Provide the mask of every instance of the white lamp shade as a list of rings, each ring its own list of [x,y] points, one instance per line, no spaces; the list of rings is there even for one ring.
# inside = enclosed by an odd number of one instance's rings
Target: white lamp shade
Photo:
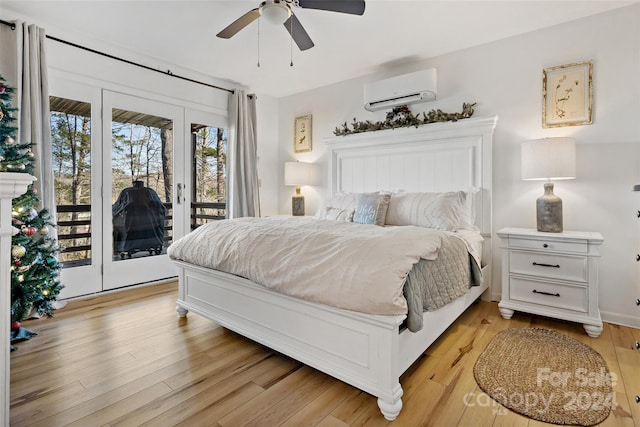
[[[556,137],[552,138],[548,138],[526,141],[521,144],[521,168],[523,180],[544,180],[572,179],[576,177],[576,154],[575,139],[568,137]]]
[[[312,185],[316,183],[316,169],[315,164],[303,162],[285,162],[284,179],[285,185],[297,186],[306,185]]]

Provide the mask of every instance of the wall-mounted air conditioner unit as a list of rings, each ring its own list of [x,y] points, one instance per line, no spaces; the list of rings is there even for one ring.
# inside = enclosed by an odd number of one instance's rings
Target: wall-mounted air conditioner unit
[[[385,109],[389,109],[399,105],[405,105],[433,101],[436,99],[437,87],[437,74],[435,68],[432,68],[364,84],[364,97],[365,103],[364,108],[369,111],[375,111]]]

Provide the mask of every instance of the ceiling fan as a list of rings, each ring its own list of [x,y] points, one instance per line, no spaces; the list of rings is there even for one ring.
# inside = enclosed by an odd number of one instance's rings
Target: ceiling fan
[[[314,9],[358,15],[363,15],[365,8],[365,0],[266,0],[261,3],[259,7],[251,10],[243,15],[220,32],[217,37],[228,39],[257,19],[262,16],[269,21],[278,24],[282,23],[289,32],[299,49],[303,51],[311,48],[315,45],[293,12],[292,6],[308,9]]]

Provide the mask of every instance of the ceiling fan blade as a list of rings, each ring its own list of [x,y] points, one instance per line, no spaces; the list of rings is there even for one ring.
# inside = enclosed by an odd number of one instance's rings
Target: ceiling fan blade
[[[359,15],[363,15],[365,10],[365,0],[298,0],[298,3],[301,8],[305,8],[322,10],[352,14]]]
[[[301,51],[303,51],[315,47],[313,42],[304,28],[296,16],[292,13],[290,17],[283,24],[294,40]]]
[[[255,20],[260,17],[260,13],[258,7],[248,12],[239,18],[217,34],[217,37],[228,39],[235,35],[237,33]]]

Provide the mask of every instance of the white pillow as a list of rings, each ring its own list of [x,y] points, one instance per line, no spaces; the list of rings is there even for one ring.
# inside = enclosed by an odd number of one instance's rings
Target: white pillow
[[[465,191],[466,193],[466,197],[465,202],[460,211],[459,225],[457,229],[463,229],[477,231],[481,231],[475,224],[476,215],[475,204],[475,196],[479,189],[474,187],[472,187]]]
[[[351,209],[342,209],[331,207],[326,207],[326,213],[324,219],[329,220],[334,220],[348,222],[352,222],[353,220],[355,210]]]
[[[433,193],[394,193],[391,197],[385,223],[389,225],[412,225],[450,231],[454,231],[459,228],[461,215],[468,221],[471,216],[468,212],[468,207],[464,206],[469,195],[464,190],[455,192]]]
[[[328,208],[334,208],[346,210],[355,210],[356,201],[357,197],[357,193],[338,193],[329,199],[324,201],[317,212],[315,216],[316,219],[326,219],[327,211]]]
[[[360,195],[392,194],[391,193],[379,191],[381,192],[359,193],[338,193],[329,199],[325,200],[314,216],[317,219],[326,219],[327,208],[335,208],[347,210],[356,210],[356,206]]]

